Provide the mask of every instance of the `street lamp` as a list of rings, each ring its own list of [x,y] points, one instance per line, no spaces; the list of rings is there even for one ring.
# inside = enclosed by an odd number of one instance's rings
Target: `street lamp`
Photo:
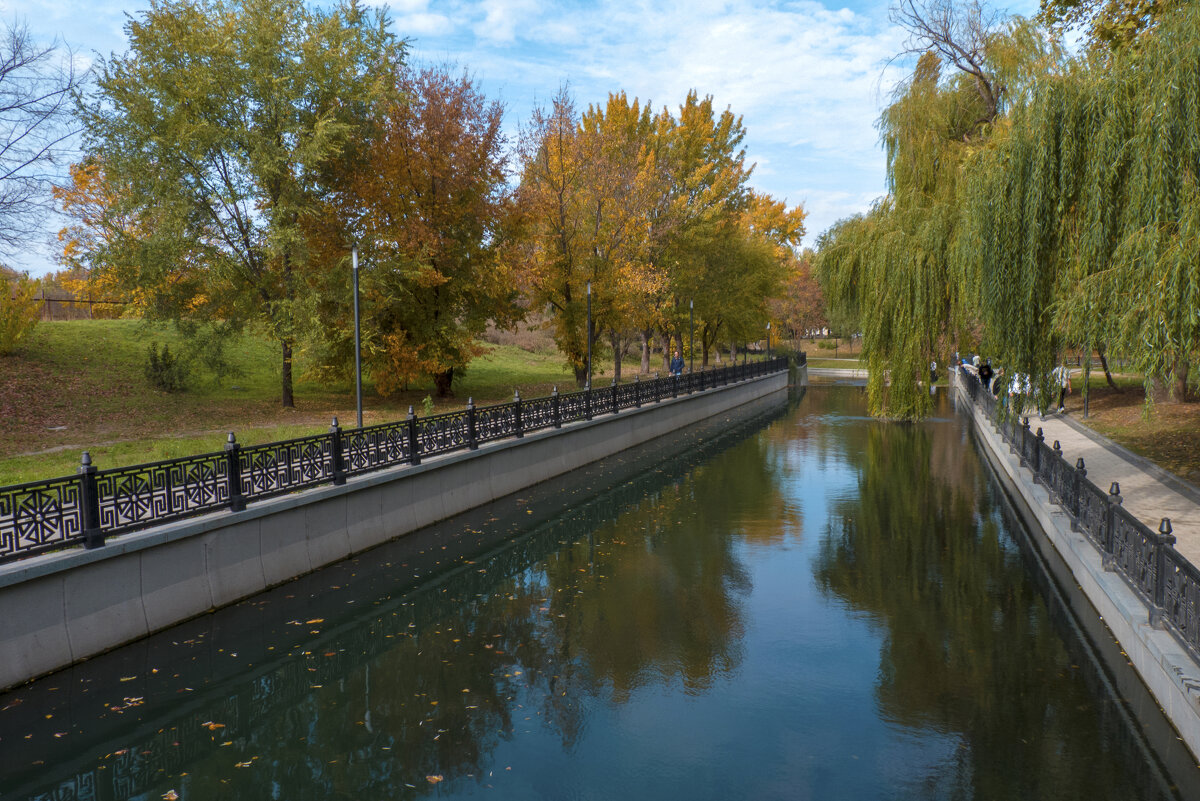
[[[360,430],[363,426],[362,394],[361,353],[359,290],[358,253],[357,242],[352,247],[352,263],[354,298],[354,327],[355,349],[356,398],[357,420],[357,425]]]
[[[592,293],[590,279],[587,283],[587,381],[587,386],[589,389],[592,375],[592,333],[591,310],[591,303]]]
[[[767,321],[766,328],[766,352],[767,360],[770,360],[771,356],[770,345],[770,337],[771,323]]]
[[[689,299],[689,323],[690,327],[689,342],[689,373],[694,372],[694,301]]]

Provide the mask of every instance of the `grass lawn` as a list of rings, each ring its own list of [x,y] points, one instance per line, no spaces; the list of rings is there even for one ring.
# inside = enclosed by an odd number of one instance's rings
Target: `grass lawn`
[[[194,375],[186,392],[170,394],[152,388],[143,374],[150,342],[167,343],[177,352],[180,344],[169,328],[155,328],[134,320],[84,320],[39,323],[26,347],[0,361],[0,486],[75,473],[84,449],[101,469],[221,450],[231,430],[242,444],[256,444],[325,432],[335,415],[343,426],[355,425],[355,392],[352,380],[328,387],[305,378],[305,354],[297,354],[294,369],[295,409],[281,408],[278,346],[262,337],[248,336],[231,349],[239,374],[220,382],[200,370]],[[548,395],[556,385],[562,393],[575,389],[573,374],[546,331],[535,326],[492,344],[454,383],[454,398],[434,399],[432,381],[385,398],[376,394],[370,380],[364,380],[364,424],[401,420],[411,406],[422,415],[427,396],[434,402],[433,413],[462,408],[471,397],[478,406],[511,400],[516,389],[526,398]],[[594,386],[608,386],[612,373],[611,356],[596,355]],[[641,363],[636,353],[623,361],[623,380],[633,380]],[[651,359],[651,373],[661,369],[661,356]]]
[[[1150,414],[1146,416],[1144,387],[1140,376],[1116,376],[1121,392],[1114,391],[1107,385],[1102,371],[1093,371],[1089,384],[1090,394],[1087,419],[1083,418],[1082,377],[1077,374],[1073,379],[1073,392],[1067,397],[1066,406],[1068,413],[1078,421],[1178,476],[1195,484],[1200,484],[1200,403],[1194,400],[1186,403],[1163,402],[1155,403]]]
[[[811,368],[865,369],[866,365],[857,358],[827,358],[822,355],[815,355],[809,350],[807,361],[807,365]]]
[[[326,387],[304,378],[304,354],[297,356],[294,410],[280,407],[279,353],[272,342],[248,336],[234,348],[240,374],[219,383],[210,375],[196,374],[187,392],[171,394],[150,387],[143,372],[149,342],[178,344],[171,332],[128,320],[41,322],[22,351],[0,359],[0,468],[0,486],[75,472],[84,449],[101,468],[159,460],[220,449],[230,430],[246,445],[283,439],[325,431],[335,415],[344,426],[355,423],[355,394],[352,382]],[[560,354],[542,349],[534,352],[511,345],[493,345],[455,383],[455,398],[435,401],[434,413],[462,407],[470,396],[479,405],[509,400],[518,386],[526,398],[549,393],[555,384],[564,392],[573,388],[573,377]],[[364,381],[364,423],[402,419],[411,404],[421,413],[424,399],[432,394],[432,382],[383,399]]]

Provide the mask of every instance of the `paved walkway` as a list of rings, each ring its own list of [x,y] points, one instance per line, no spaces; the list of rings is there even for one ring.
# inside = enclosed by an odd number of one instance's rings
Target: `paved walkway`
[[[1124,507],[1151,529],[1157,531],[1162,517],[1170,518],[1178,552],[1195,565],[1200,566],[1200,489],[1102,436],[1075,419],[1072,413],[1052,413],[1042,417],[1035,414],[1028,417],[1031,432],[1041,426],[1047,444],[1059,441],[1065,459],[1073,466],[1078,458],[1083,457],[1088,477],[1097,487],[1107,491],[1114,480],[1119,484]]]

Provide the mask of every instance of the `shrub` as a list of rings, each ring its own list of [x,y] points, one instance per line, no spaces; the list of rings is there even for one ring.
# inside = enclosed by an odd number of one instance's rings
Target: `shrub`
[[[148,382],[154,387],[164,391],[173,393],[184,391],[186,384],[186,375],[185,366],[181,360],[171,354],[168,345],[164,344],[159,352],[158,343],[150,343],[145,373]]]
[[[41,317],[41,302],[37,295],[40,283],[22,274],[14,283],[0,283],[0,355],[8,355],[18,348],[30,335]]]

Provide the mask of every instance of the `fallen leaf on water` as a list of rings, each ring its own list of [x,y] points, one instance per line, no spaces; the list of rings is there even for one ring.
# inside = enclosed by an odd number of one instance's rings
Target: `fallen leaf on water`
[[[221,728],[225,728],[225,724],[210,721],[200,724],[211,731]]]
[[[324,618],[317,618],[311,619],[306,621],[305,624],[308,625],[320,623],[324,622]]]
[[[176,791],[172,789],[163,794],[162,797],[165,801],[176,801],[179,797]]]
[[[436,784],[444,780],[444,777],[441,775],[429,775],[425,777],[430,784]]]

